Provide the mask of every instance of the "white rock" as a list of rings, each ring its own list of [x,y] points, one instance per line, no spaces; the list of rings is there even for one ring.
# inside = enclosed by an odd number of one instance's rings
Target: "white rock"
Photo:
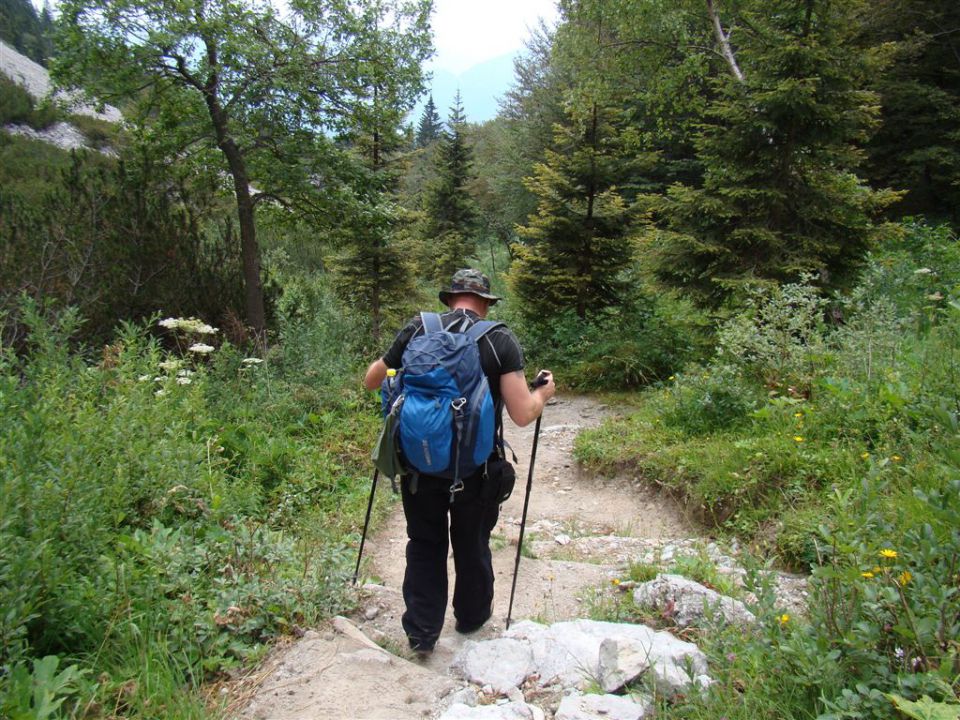
[[[615,695],[587,695],[573,694],[563,698],[555,714],[555,720],[639,720],[647,715],[651,711],[653,704],[651,700],[645,697],[639,702],[626,697]]]
[[[750,625],[756,623],[756,618],[742,602],[720,594],[698,583],[678,575],[662,574],[653,579],[636,587],[633,592],[634,601],[638,604],[658,608],[672,607],[673,611],[672,619],[681,627],[696,624],[712,612],[726,623],[736,625]]]
[[[505,694],[511,687],[518,687],[534,670],[533,656],[529,643],[507,637],[481,642],[468,641],[454,659],[451,667],[462,674],[469,681],[479,685],[489,685],[497,692]]]
[[[571,539],[569,535],[565,534],[558,534],[554,539],[557,544],[564,546],[570,543]]]
[[[439,720],[543,720],[544,716],[541,710],[525,703],[517,703],[511,702],[500,705],[487,705],[471,707],[463,704],[457,703],[453,705],[440,716]]]

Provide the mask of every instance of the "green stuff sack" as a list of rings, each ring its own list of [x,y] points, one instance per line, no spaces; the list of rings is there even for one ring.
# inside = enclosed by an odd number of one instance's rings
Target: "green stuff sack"
[[[372,454],[372,459],[376,468],[385,476],[393,480],[405,472],[400,459],[399,452],[397,430],[397,418],[399,409],[402,403],[397,403],[385,417],[381,432]]]

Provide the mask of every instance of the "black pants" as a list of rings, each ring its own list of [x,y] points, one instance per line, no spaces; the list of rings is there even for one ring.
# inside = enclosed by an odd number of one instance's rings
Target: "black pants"
[[[403,585],[403,593],[406,609],[401,623],[409,638],[431,646],[440,635],[443,625],[448,593],[447,567],[448,541],[452,544],[456,577],[453,598],[454,615],[462,626],[480,625],[490,617],[492,609],[494,578],[489,540],[498,518],[499,508],[495,498],[482,497],[482,469],[464,481],[464,488],[450,503],[449,480],[420,475],[415,493],[411,493],[409,480],[402,482],[402,498],[407,527],[406,570]]]

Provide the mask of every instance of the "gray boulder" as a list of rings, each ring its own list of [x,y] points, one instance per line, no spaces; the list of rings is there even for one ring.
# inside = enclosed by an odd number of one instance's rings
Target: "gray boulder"
[[[555,720],[639,720],[647,716],[651,712],[653,705],[652,701],[645,696],[637,699],[633,699],[619,695],[573,694],[564,697],[559,706],[555,715]]]
[[[484,705],[472,707],[458,703],[451,706],[444,714],[440,716],[439,720],[544,720],[545,714],[540,708],[525,703],[512,702],[498,705]]]
[[[668,614],[674,622],[681,627],[699,624],[710,612],[728,624],[744,626],[755,624],[756,618],[742,602],[720,594],[696,582],[678,575],[668,574],[660,574],[654,579],[638,586],[633,591],[633,599],[639,605],[655,608],[662,613]]]

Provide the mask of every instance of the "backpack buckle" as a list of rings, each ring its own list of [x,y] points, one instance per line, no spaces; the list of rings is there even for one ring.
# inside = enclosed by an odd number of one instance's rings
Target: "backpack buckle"
[[[464,490],[464,484],[462,480],[458,478],[451,484],[450,491],[450,503],[452,504],[455,498],[455,494]]]
[[[451,404],[453,410],[458,413],[462,411],[468,400],[464,397],[459,397],[461,398],[454,399]]]

